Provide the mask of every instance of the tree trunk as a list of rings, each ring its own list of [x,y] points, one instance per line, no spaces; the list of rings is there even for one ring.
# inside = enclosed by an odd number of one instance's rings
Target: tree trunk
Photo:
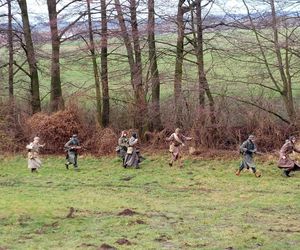
[[[51,83],[50,106],[50,111],[53,112],[64,109],[64,101],[62,95],[61,81],[60,74],[60,38],[58,32],[57,19],[56,0],[47,0],[48,12],[50,25],[51,35],[52,52],[51,63]]]
[[[23,26],[24,35],[26,46],[26,51],[27,61],[28,61],[31,80],[31,103],[32,111],[33,113],[40,112],[41,110],[41,106],[39,90],[39,81],[37,65],[34,48],[32,40],[31,31],[28,14],[27,8],[27,4],[26,0],[20,0],[18,1],[21,11]]]
[[[197,34],[197,41],[195,41],[196,47],[197,66],[198,70],[199,95],[199,103],[200,109],[204,109],[205,103],[205,92],[208,98],[210,109],[210,114],[211,122],[215,123],[215,117],[214,100],[212,95],[208,84],[204,67],[204,61],[203,40],[203,35],[202,14],[202,8],[201,4],[202,0],[196,0],[196,12]]]
[[[199,94],[199,104],[201,109],[204,109],[205,103],[205,86],[206,78],[204,70],[204,60],[203,55],[204,57],[203,50],[203,40],[202,21],[202,17],[201,0],[196,0],[196,21],[197,27],[196,32],[197,34],[195,43],[196,45],[196,52],[197,62],[198,74]]]
[[[133,44],[135,57],[134,70],[134,83],[136,91],[135,93],[136,109],[134,120],[135,120],[135,125],[139,130],[140,135],[142,135],[145,129],[146,121],[147,107],[145,93],[143,86],[142,64],[141,53],[140,43],[136,11],[137,8],[135,0],[130,0],[130,15],[132,31]]]
[[[143,135],[144,128],[145,122],[145,117],[147,110],[145,95],[143,87],[142,74],[141,49],[140,48],[138,30],[136,15],[136,4],[134,0],[130,0],[130,13],[132,33],[132,38],[134,45],[134,50],[133,50],[130,37],[127,28],[123,15],[123,12],[119,0],[115,0],[115,5],[121,30],[121,35],[122,35],[127,52],[128,61],[130,69],[131,75],[131,83],[134,91],[135,97],[135,103],[134,126],[138,128],[141,136]]]
[[[160,113],[160,81],[158,68],[157,63],[156,47],[155,40],[155,18],[154,14],[155,14],[154,0],[148,0],[148,36],[149,56],[150,68],[152,88],[152,100],[151,121],[150,128],[156,130],[161,130],[162,128],[161,118]]]
[[[182,75],[183,71],[182,69],[183,65],[184,33],[184,24],[183,17],[184,13],[183,6],[185,0],[179,0],[178,4],[177,19],[177,44],[175,68],[174,87],[174,92],[175,114],[175,122],[177,127],[181,127],[183,123],[182,122]]]
[[[11,0],[7,0],[8,8],[8,29],[7,33],[8,43],[9,59],[8,78],[9,96],[9,98],[10,106],[13,107],[14,101],[14,88],[13,83],[14,79],[13,70],[14,59],[13,54],[13,38],[12,21],[11,2]]]
[[[280,93],[285,106],[289,121],[288,122],[292,124],[296,122],[297,116],[296,111],[294,106],[294,102],[293,98],[291,77],[289,72],[290,68],[294,68],[290,64],[290,60],[288,59],[286,54],[286,64],[282,57],[282,52],[280,48],[284,46],[287,54],[290,50],[289,43],[287,42],[282,46],[282,44],[279,40],[279,36],[278,25],[277,21],[278,17],[276,11],[275,4],[274,0],[267,1],[270,5],[271,11],[271,27],[273,34],[273,41],[269,37],[265,38],[265,35],[260,33],[259,29],[257,29],[249,8],[245,0],[242,1],[247,11],[247,13],[251,26],[253,32],[254,32],[257,44],[259,48],[262,57],[262,61],[267,70],[270,80],[273,84],[275,88],[271,88],[274,91]],[[274,46],[274,50],[275,54],[270,58],[265,50],[266,46],[262,41],[266,40],[267,43],[272,42]],[[277,60],[276,67],[276,71],[272,68],[275,64],[273,59]],[[286,122],[284,119],[274,112],[273,114]],[[277,73],[280,77],[280,81],[277,77]],[[282,17],[281,15],[279,19],[284,20]],[[261,85],[265,88],[267,86]],[[270,21],[270,18],[267,19]],[[285,38],[288,39],[288,36]],[[270,88],[268,85],[267,88]],[[280,33],[282,34],[282,30]],[[270,47],[268,44],[268,48]]]
[[[101,125],[101,97],[100,84],[100,80],[98,68],[95,51],[95,46],[93,34],[92,19],[91,15],[90,0],[87,0],[87,7],[88,21],[89,35],[90,45],[89,43],[89,48],[91,55],[93,66],[94,78],[95,82],[96,98],[97,115],[96,116],[98,124]]]
[[[123,13],[119,0],[115,0],[115,6],[116,8],[118,21],[121,29],[121,34],[122,38],[123,38],[127,53],[128,61],[130,69],[131,79],[131,84],[135,92],[134,77],[134,59],[133,50],[128,32]]]
[[[280,48],[278,32],[277,21],[277,17],[274,0],[271,0],[270,3],[271,7],[272,19],[272,25],[274,40],[274,44],[278,68],[283,85],[283,89],[282,94],[286,108],[289,119],[292,124],[296,121],[296,113],[294,105],[292,90],[292,85],[286,74],[284,69],[286,66],[287,70],[290,66],[291,65],[284,65]],[[287,63],[289,63],[288,60]]]
[[[101,0],[101,71],[102,93],[103,106],[102,119],[102,125],[105,127],[109,126],[110,104],[109,96],[108,75],[108,44],[107,39],[108,41],[107,24],[107,11],[106,0]]]

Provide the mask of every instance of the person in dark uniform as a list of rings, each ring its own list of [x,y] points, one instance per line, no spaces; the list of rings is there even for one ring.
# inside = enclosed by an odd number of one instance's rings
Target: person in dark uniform
[[[255,154],[257,153],[257,148],[255,142],[255,137],[254,135],[250,135],[246,141],[244,141],[240,147],[240,151],[243,156],[243,159],[241,164],[238,170],[236,171],[236,175],[239,176],[240,176],[241,171],[246,167],[247,169],[251,169],[255,176],[257,177],[261,177],[261,175],[256,169],[256,167],[253,159]]]
[[[79,142],[78,138],[76,134],[75,133],[65,145],[64,147],[67,153],[66,158],[67,162],[65,163],[66,169],[69,169],[69,165],[72,164],[77,171],[78,167],[77,159],[78,155],[78,149],[80,149],[81,148]]]

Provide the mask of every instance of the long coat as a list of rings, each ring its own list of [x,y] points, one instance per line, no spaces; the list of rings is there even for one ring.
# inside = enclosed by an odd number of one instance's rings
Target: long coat
[[[77,154],[77,149],[76,149],[72,147],[80,146],[79,141],[77,138],[72,138],[65,144],[64,148],[66,149],[67,153],[67,154],[66,158],[68,162],[74,165],[77,165],[77,158],[78,152]]]
[[[180,152],[180,148],[185,141],[188,141],[192,139],[193,138],[187,137],[181,134],[177,135],[174,132],[171,136],[166,139],[166,140],[171,142],[169,150],[170,153],[172,154],[173,160],[177,160],[179,158]]]
[[[289,140],[287,140],[280,150],[280,157],[278,163],[278,167],[281,168],[289,169],[293,168],[295,164],[296,164],[294,160],[291,159],[289,155],[294,151],[300,153],[300,150],[296,148],[294,144]]]
[[[125,158],[127,150],[127,148],[129,145],[129,139],[127,137],[123,136],[121,136],[118,140],[118,145],[116,149],[118,156],[122,158],[123,159]]]
[[[39,157],[39,151],[40,147],[43,147],[39,144],[37,144],[32,142],[28,145],[30,149],[30,152],[28,152],[28,168],[31,169],[37,169],[41,167],[42,165],[42,163]]]
[[[137,143],[138,143],[138,139],[131,137],[129,140],[129,144],[126,155],[125,154],[124,165],[126,167],[138,167],[140,162],[140,157],[139,152],[136,147]]]
[[[244,166],[245,167],[255,168],[256,167],[254,162],[253,160],[253,156],[255,152],[256,154],[257,148],[254,142],[248,139],[249,140],[244,141],[240,147],[240,151],[243,155],[243,159],[242,163]]]

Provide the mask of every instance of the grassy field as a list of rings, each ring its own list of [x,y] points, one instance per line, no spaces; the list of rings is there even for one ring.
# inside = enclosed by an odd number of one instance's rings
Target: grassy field
[[[225,86],[227,90],[236,94],[243,94],[248,84],[232,82],[232,78],[250,82],[261,80],[260,75],[266,72],[265,68],[259,64],[255,64],[255,60],[248,54],[244,54],[227,41],[224,37],[230,34],[224,31],[223,37],[219,37],[216,33],[212,32],[205,34],[205,38],[210,41],[206,51],[204,59],[207,72],[208,81],[214,92],[219,94],[224,92],[219,90]],[[63,92],[66,97],[77,91],[88,92],[89,96],[94,96],[94,83],[92,62],[87,51],[86,45],[82,40],[64,42],[61,46],[61,77]],[[130,69],[127,61],[126,50],[122,43],[121,39],[112,37],[109,41],[109,83],[112,96],[117,96],[124,95],[124,90],[131,90],[130,81]],[[161,98],[164,99],[173,95],[173,88],[176,53],[176,34],[162,34],[157,36],[157,46],[158,66],[160,74],[161,84]],[[39,73],[41,97],[48,101],[50,86],[51,47],[49,42],[44,44],[40,43],[35,44],[39,69]],[[189,54],[185,56],[183,68],[183,89],[193,89],[193,87],[198,81],[195,55]],[[149,69],[148,52],[145,37],[141,37],[141,41],[143,62],[143,69],[144,81],[146,81]],[[18,93],[23,91],[29,88],[29,78],[20,71],[15,76],[15,81],[19,82],[16,87]],[[253,38],[248,32],[238,31],[233,34],[243,37],[245,40]],[[3,54],[3,62],[7,62],[8,52],[6,48],[0,48],[0,53]],[[3,71],[3,84],[6,84],[8,75],[7,71]],[[15,59],[20,62],[24,60],[24,55],[17,54]],[[268,59],[272,62],[275,60],[274,55],[270,54]],[[187,45],[186,50],[192,52],[193,48]],[[255,89],[259,93],[258,89],[255,85],[251,85],[251,89]],[[254,65],[250,67],[249,61],[253,60]],[[275,74],[276,79],[280,79],[280,76]],[[228,50],[227,54],[221,51]],[[98,47],[100,42],[96,40]],[[217,51],[209,51],[213,48]],[[271,82],[267,80],[267,86]],[[260,55],[258,50],[256,56]],[[272,71],[276,72],[276,67]],[[232,60],[233,57],[237,59]]]
[[[19,156],[0,160],[0,190],[1,194],[0,205],[0,249],[98,249],[104,243],[119,249],[279,249],[299,249],[300,241],[300,210],[299,187],[300,174],[296,173],[294,177],[287,179],[281,176],[279,171],[273,163],[258,163],[258,167],[263,173],[263,178],[255,178],[246,171],[239,177],[233,175],[239,160],[218,160],[185,159],[185,169],[167,166],[168,155],[147,156],[147,159],[139,170],[121,168],[119,159],[113,158],[100,158],[84,157],[79,159],[80,171],[65,170],[63,157],[49,157],[44,159],[44,165],[38,174],[31,174],[27,167],[26,158]],[[69,214],[73,207],[75,212]]]

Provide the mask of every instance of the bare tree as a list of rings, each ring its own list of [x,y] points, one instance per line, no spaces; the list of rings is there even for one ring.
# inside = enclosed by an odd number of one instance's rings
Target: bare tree
[[[107,7],[106,0],[101,0],[101,71],[102,93],[103,106],[102,119],[102,124],[105,128],[109,125],[110,105],[108,79],[108,42],[107,11]]]
[[[282,114],[277,102],[273,104],[278,108],[271,110],[266,107],[259,107],[262,109],[290,124],[296,124],[297,116],[294,100],[293,90],[296,80],[299,75],[298,58],[299,60],[299,47],[295,41],[299,38],[297,32],[299,29],[299,15],[294,13],[287,14],[285,10],[291,7],[297,8],[296,2],[284,3],[280,1],[270,0],[251,1],[242,0],[247,14],[238,19],[234,17],[231,25],[236,29],[222,37],[229,44],[226,50],[231,62],[239,65],[240,71],[236,75],[234,69],[229,69],[233,72],[231,79],[226,78],[226,81],[237,84],[245,84],[252,87],[254,93],[260,91],[266,100],[270,96],[280,97],[284,107],[286,114]],[[257,98],[254,97],[253,106],[257,106]],[[260,9],[255,7],[260,5]]]
[[[58,10],[58,4],[61,1],[51,0],[47,0],[48,12],[50,25],[51,35],[52,52],[51,61],[51,84],[50,107],[50,111],[54,112],[64,108],[64,102],[62,92],[62,88],[60,66],[60,47],[61,43],[67,40],[69,38],[63,38],[67,33],[85,14],[85,12],[80,11],[80,5],[76,5],[78,15],[70,21],[68,21],[67,25],[59,30],[58,25],[59,20],[58,16],[68,9],[72,5],[81,1],[77,0],[72,0],[65,2]]]
[[[58,28],[58,20],[57,5],[56,0],[47,0],[49,18],[51,34],[52,55],[51,60],[51,84],[50,107],[50,111],[54,112],[64,108],[64,102],[62,94],[61,82],[60,71],[60,38]]]
[[[160,114],[160,81],[157,60],[156,46],[155,39],[155,5],[154,0],[148,0],[148,39],[149,53],[150,73],[152,89],[152,102],[151,121],[150,128],[157,130],[161,130],[162,126]]]
[[[195,39],[193,44],[195,49],[197,61],[198,78],[199,90],[199,102],[200,108],[204,109],[205,101],[205,94],[207,95],[209,103],[210,109],[210,114],[212,122],[216,121],[215,120],[214,107],[214,100],[208,84],[208,81],[206,75],[204,64],[204,43],[203,32],[204,28],[203,21],[202,10],[206,7],[212,4],[213,4],[214,0],[210,0],[205,2],[201,0],[197,0],[193,3],[195,4],[196,11],[196,26],[197,26],[196,30]]]
[[[13,64],[14,66],[13,38],[13,33],[12,20],[13,18],[12,13],[12,9],[11,0],[7,0],[8,12],[8,22],[7,39],[9,56],[9,60],[8,79],[9,95],[10,105],[13,106],[14,98],[14,69]]]
[[[90,4],[90,0],[86,0],[87,4],[88,25],[89,37],[89,49],[91,56],[93,67],[94,76],[96,93],[96,100],[97,114],[97,118],[98,124],[102,125],[101,124],[101,99],[100,82],[99,71],[97,63],[97,56],[95,52],[95,47],[93,31],[92,22],[91,8]]]
[[[125,21],[124,16],[121,5],[119,0],[115,0],[115,7],[117,12],[117,16],[121,30],[121,35],[124,41],[125,46],[127,51],[128,61],[131,73],[131,84],[133,88],[135,96],[135,111],[134,120],[135,126],[139,129],[140,135],[145,129],[146,122],[147,106],[143,82],[142,67],[141,52],[138,27],[136,12],[137,6],[135,0],[130,0],[130,21],[132,37],[133,45],[132,47],[131,40]]]
[[[41,110],[41,105],[39,87],[39,80],[37,64],[35,52],[32,39],[31,30],[28,13],[26,0],[18,0],[18,3],[20,7],[21,11],[23,25],[23,29],[26,46],[25,49],[27,60],[29,67],[29,72],[28,76],[30,77],[31,83],[30,91],[31,93],[31,105],[32,111],[33,113],[40,112]]]
[[[177,12],[177,19],[176,17],[177,30],[176,59],[175,66],[174,87],[174,92],[175,114],[175,120],[176,126],[181,127],[182,125],[182,70],[183,65],[184,49],[184,30],[185,32],[184,23],[184,19],[183,19],[185,11],[184,6],[185,0],[180,0],[178,1]]]

